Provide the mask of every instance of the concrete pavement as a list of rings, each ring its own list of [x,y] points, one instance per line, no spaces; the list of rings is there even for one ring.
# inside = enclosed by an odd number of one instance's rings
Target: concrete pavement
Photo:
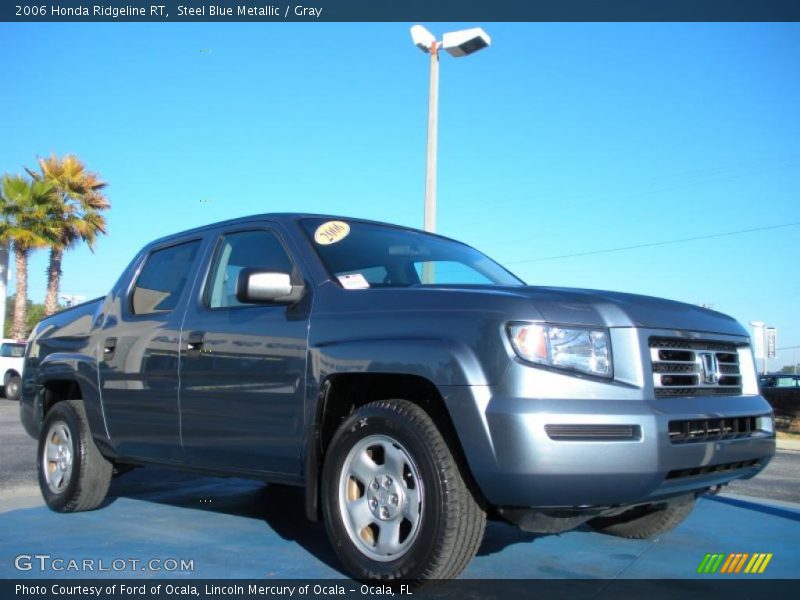
[[[10,506],[3,500],[0,515],[0,578],[152,577],[227,578],[345,578],[322,525],[304,520],[301,490],[232,479],[220,479],[145,468],[114,480],[108,504],[96,511],[66,515],[53,513],[40,504],[30,508]],[[770,578],[795,578],[800,571],[800,506],[792,504],[723,496],[701,498],[691,516],[675,530],[655,540],[625,540],[596,533],[585,527],[560,535],[543,536],[525,533],[501,522],[490,522],[480,551],[463,576],[467,578],[622,578],[645,579],[709,577],[695,573],[706,553],[767,552],[775,554],[766,572]],[[136,569],[102,573],[97,572],[40,570],[18,571],[13,565],[20,554],[47,554],[54,558],[101,561],[108,566],[119,559],[140,561]],[[193,560],[192,571],[167,572],[140,567],[152,560]]]
[[[776,443],[777,449],[782,450],[786,450],[800,452],[800,440],[792,440],[784,438],[778,437]]]
[[[0,434],[3,440],[0,502],[0,578],[154,577],[261,578],[345,578],[321,524],[305,521],[300,490],[235,479],[220,479],[158,469],[141,469],[114,480],[107,505],[89,513],[61,515],[44,508],[34,475],[35,442],[21,432],[15,406],[0,411]],[[584,527],[561,535],[541,536],[525,533],[500,522],[489,523],[482,548],[463,576],[469,578],[628,578],[639,579],[704,577],[695,572],[706,553],[769,552],[775,554],[764,576],[795,579],[800,571],[800,504],[729,493],[759,494],[764,486],[731,487],[719,497],[703,497],[690,517],[673,531],[656,540],[626,540],[600,535]],[[118,559],[134,559],[144,564],[153,559],[184,559],[193,561],[193,570],[184,572],[141,570],[102,573],[79,571],[18,571],[13,564],[20,554],[48,554],[54,558],[102,560],[107,565]],[[753,483],[769,479],[769,473],[776,473],[770,485],[785,487],[796,477],[795,452],[800,451],[800,442],[779,439],[780,456]]]

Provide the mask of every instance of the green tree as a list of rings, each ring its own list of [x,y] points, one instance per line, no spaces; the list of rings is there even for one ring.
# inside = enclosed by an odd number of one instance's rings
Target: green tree
[[[44,304],[38,303],[32,303],[29,299],[27,302],[26,325],[26,336],[44,316]],[[6,338],[22,339],[24,338],[16,338],[13,334],[13,310],[14,296],[8,296],[6,306],[6,312],[5,329],[2,335]]]
[[[58,295],[61,287],[63,253],[81,241],[86,243],[93,252],[96,237],[106,233],[106,222],[103,212],[111,207],[103,191],[108,184],[100,180],[99,174],[87,170],[83,162],[75,156],[68,154],[62,158],[52,155],[48,158],[37,158],[40,171],[27,170],[34,180],[50,184],[51,188],[48,218],[51,227],[59,230],[59,235],[50,243],[50,257],[47,273],[47,290],[45,300],[45,315],[51,315],[58,307]]]
[[[49,217],[51,202],[52,185],[44,181],[29,181],[20,176],[3,175],[0,185],[0,242],[10,244],[14,252],[16,276],[16,292],[14,306],[12,334],[17,338],[25,338],[27,331],[27,280],[29,256],[33,250],[48,246],[58,239],[61,233],[58,227]]]

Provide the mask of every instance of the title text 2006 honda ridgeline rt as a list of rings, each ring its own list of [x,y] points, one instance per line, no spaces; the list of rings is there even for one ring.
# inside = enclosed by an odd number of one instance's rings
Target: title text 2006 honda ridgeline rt
[[[38,437],[39,482],[48,506],[59,512],[93,509],[102,504],[115,466],[153,464],[304,486],[308,518],[324,518],[333,546],[344,565],[358,578],[447,578],[461,573],[480,545],[487,514],[536,532],[559,532],[585,523],[599,531],[632,539],[653,536],[672,528],[689,514],[697,495],[738,478],[752,477],[767,464],[775,449],[771,409],[759,393],[747,332],[733,319],[714,311],[656,298],[600,291],[531,287],[470,246],[442,237],[375,222],[308,215],[265,215],[225,222],[164,238],[146,246],[127,268],[108,296],[48,317],[37,326],[27,350],[20,415],[29,433]]]

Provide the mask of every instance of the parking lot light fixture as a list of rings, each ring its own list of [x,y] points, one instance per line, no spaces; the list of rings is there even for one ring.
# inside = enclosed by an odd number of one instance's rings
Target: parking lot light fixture
[[[412,42],[422,51],[430,55],[430,65],[428,119],[426,162],[426,177],[424,215],[424,229],[433,233],[436,229],[436,191],[438,108],[439,70],[439,50],[443,49],[456,58],[469,55],[489,46],[492,38],[481,28],[472,28],[443,34],[442,41],[437,41],[434,35],[422,25],[414,25],[411,29]]]

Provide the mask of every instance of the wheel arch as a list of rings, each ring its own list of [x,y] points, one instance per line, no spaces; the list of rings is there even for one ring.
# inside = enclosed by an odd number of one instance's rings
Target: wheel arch
[[[83,395],[79,383],[74,379],[52,379],[43,381],[41,398],[42,410],[42,417],[46,416],[55,404],[62,401],[71,400],[83,400]]]
[[[319,480],[321,476],[322,465],[330,443],[340,424],[359,407],[378,400],[403,399],[418,405],[430,416],[447,442],[467,484],[481,504],[485,505],[485,500],[473,477],[460,439],[445,400],[437,386],[428,379],[418,375],[399,373],[339,373],[328,376],[321,384],[317,398],[316,409],[306,450],[305,471],[305,486],[306,516],[311,520],[320,520],[320,497]]]
[[[44,419],[53,406],[59,402],[69,400],[83,400],[83,395],[80,386],[76,380],[62,375],[62,377],[40,379],[36,387],[36,393],[31,396],[23,396],[20,403],[21,411],[20,415],[24,427],[29,435],[35,439],[39,436]]]
[[[34,413],[40,422],[55,403],[62,400],[82,400],[86,411],[88,421],[95,441],[100,444],[110,444],[98,386],[97,366],[92,354],[59,352],[50,354],[43,358],[30,378],[24,385],[29,386],[31,392],[35,391],[33,402]],[[27,391],[23,389],[23,399]]]
[[[3,385],[7,384],[8,379],[13,376],[21,377],[21,374],[16,369],[12,368],[8,369],[7,369],[3,376]]]

